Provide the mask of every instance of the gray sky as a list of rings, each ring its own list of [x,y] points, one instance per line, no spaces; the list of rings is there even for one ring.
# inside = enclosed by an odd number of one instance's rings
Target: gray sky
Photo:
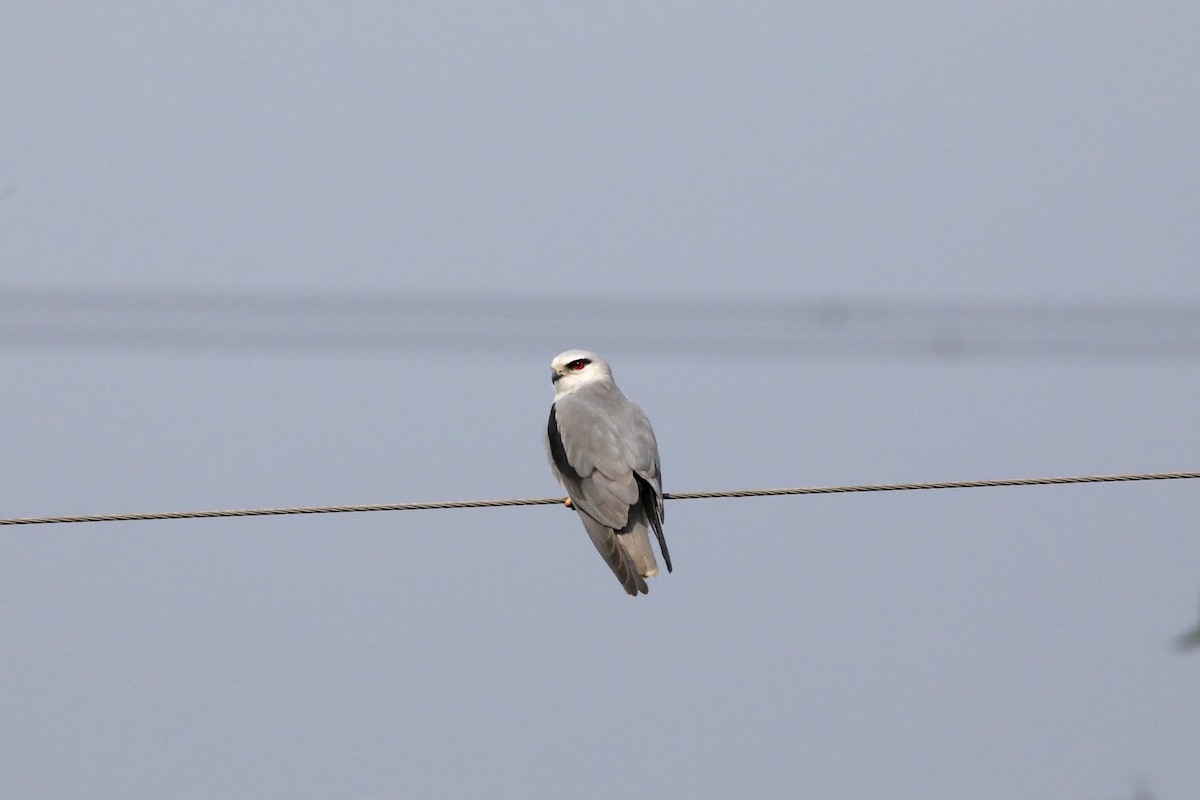
[[[1197,469],[1197,359],[968,358],[652,350],[621,334],[638,319],[572,325],[570,311],[621,297],[746,299],[851,296],[951,302],[1200,303],[1200,7],[1182,3],[591,4],[309,4],[8,4],[0,12],[0,262],[3,287],[458,297],[545,303],[523,345],[376,351],[18,346],[0,336],[0,516],[555,495],[542,447],[552,356],[572,346],[599,349],[656,425],[668,490]],[[1163,800],[1200,796],[1200,660],[1171,652],[1170,638],[1196,622],[1200,597],[1199,486],[1171,483],[668,503],[666,531],[676,569],[636,602],[623,594],[568,511],[543,508],[4,529],[0,537],[0,780],[10,797],[583,797],[1126,798],[1143,786]]]

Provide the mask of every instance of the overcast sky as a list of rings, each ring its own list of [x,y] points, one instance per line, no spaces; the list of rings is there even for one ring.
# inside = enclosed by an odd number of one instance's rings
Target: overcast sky
[[[543,449],[551,357],[573,346],[599,350],[656,426],[667,490],[1197,470],[1200,357],[1096,356],[713,346],[696,328],[724,336],[754,322],[748,312],[711,323],[675,305],[669,331],[645,327],[657,304],[870,298],[881,302],[1195,309],[1200,302],[1200,5],[1180,3],[531,4],[9,3],[0,12],[0,294],[154,292],[160,297],[335,297],[465,301],[406,347],[282,347],[243,338],[200,348],[148,326],[158,346],[66,332],[83,309],[46,309],[42,339],[14,332],[17,305],[0,312],[0,516],[556,496]],[[0,783],[11,798],[641,797],[1066,798],[1200,798],[1200,656],[1174,653],[1171,639],[1200,620],[1200,482],[1180,482],[668,502],[665,528],[676,570],[635,601],[623,594],[570,511],[549,507],[0,529]],[[254,321],[254,303],[233,322],[197,312],[222,330]],[[318,338],[330,324],[315,311],[297,318]]]

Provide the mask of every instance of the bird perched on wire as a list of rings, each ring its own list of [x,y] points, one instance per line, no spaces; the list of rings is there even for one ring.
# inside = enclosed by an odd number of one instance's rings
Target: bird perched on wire
[[[645,578],[660,574],[648,534],[653,528],[668,572],[673,570],[662,528],[663,505],[658,448],[651,424],[642,410],[622,393],[613,379],[609,365],[597,355],[584,350],[568,350],[552,360],[552,380],[556,394],[549,416],[546,443],[555,477],[568,493],[567,506],[575,509],[593,543],[629,595],[649,593]]]

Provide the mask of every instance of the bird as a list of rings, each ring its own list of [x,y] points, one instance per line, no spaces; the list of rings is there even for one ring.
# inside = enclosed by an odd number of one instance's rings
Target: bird
[[[653,429],[643,410],[625,396],[614,381],[609,363],[590,351],[574,349],[558,354],[551,363],[555,397],[550,410],[545,443],[554,475],[569,495],[565,505],[575,510],[592,542],[629,596],[649,593],[646,578],[660,574],[648,533],[653,530],[668,572],[673,568],[663,532],[664,513],[659,454]]]

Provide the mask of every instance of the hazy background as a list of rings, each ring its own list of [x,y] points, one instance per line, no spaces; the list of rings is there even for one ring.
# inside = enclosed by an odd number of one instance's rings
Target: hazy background
[[[718,325],[685,304],[805,301],[1013,305],[1138,308],[1141,321],[1178,316],[1177,337],[1192,336],[1200,288],[1200,6],[1190,3],[535,4],[12,3],[0,14],[0,516],[557,495],[542,449],[552,356],[572,346],[600,350],[656,425],[668,491],[1197,469],[1200,347],[1106,356],[1098,323],[1080,352],[979,352],[921,345],[824,346],[719,346],[758,316],[740,305]],[[1198,620],[1200,484],[1175,482],[669,503],[666,530],[677,570],[636,601],[623,594],[571,514],[555,507],[1,529],[0,534],[0,785],[6,798],[666,797],[1047,798],[1200,798],[1200,657],[1173,653],[1170,639]],[[412,329],[373,346],[322,339],[350,319]],[[281,326],[307,343],[244,334],[274,302],[291,308]],[[944,311],[928,314],[931,342],[943,335]],[[450,310],[410,317],[424,297]],[[71,326],[109,301],[108,317]],[[329,322],[321,298],[345,300]],[[190,313],[209,334],[176,324]],[[654,329],[656,305],[676,315]]]

